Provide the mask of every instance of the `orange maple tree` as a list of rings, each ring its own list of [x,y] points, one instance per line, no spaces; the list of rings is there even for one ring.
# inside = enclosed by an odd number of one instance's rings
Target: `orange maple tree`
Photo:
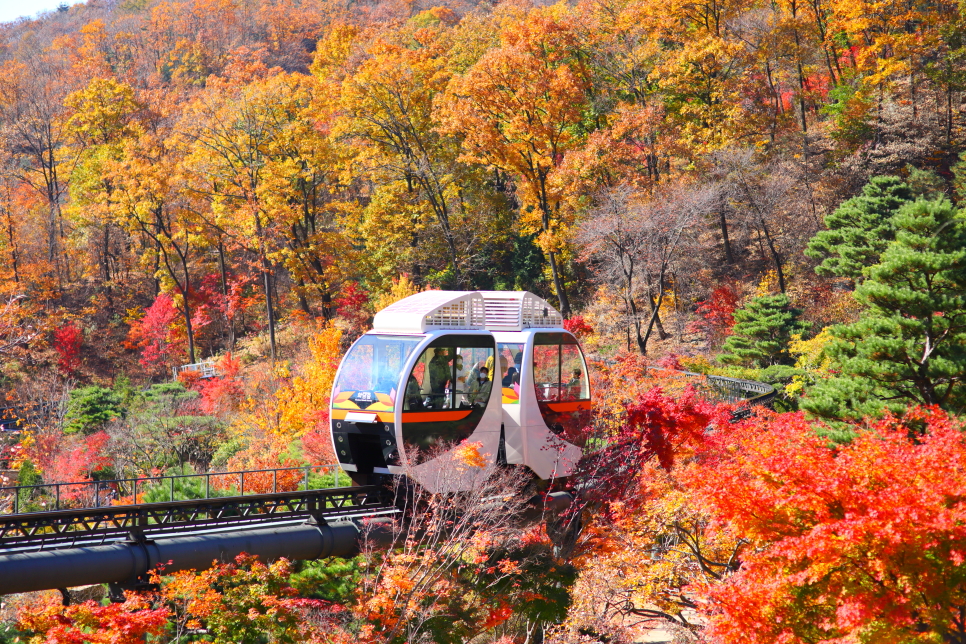
[[[890,417],[872,424],[846,446],[831,446],[801,414],[769,414],[731,426],[719,426],[709,439],[711,444],[704,460],[689,471],[688,481],[710,512],[751,540],[738,572],[720,585],[706,589],[715,609],[711,630],[725,642],[859,641],[966,642],[966,501],[966,440],[961,422],[936,409],[916,408],[901,418]]]

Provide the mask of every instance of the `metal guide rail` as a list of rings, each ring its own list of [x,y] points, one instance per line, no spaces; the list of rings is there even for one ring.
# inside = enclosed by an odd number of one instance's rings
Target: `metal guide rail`
[[[702,377],[706,380],[707,388],[712,390],[718,399],[730,403],[743,402],[750,405],[770,406],[778,393],[772,385],[765,383],[721,376],[696,374],[691,372],[681,372],[687,377]]]
[[[93,545],[123,538],[145,539],[172,533],[208,530],[222,526],[239,526],[306,517],[321,519],[367,515],[395,509],[389,490],[376,486],[360,487],[298,491],[144,504],[0,515],[0,556],[6,553],[67,548]]]
[[[721,376],[679,370],[651,367],[647,367],[650,371],[667,373],[682,376],[687,379],[696,381],[696,388],[714,401],[728,403],[744,403],[735,414],[741,413],[749,409],[750,405],[770,406],[778,394],[776,390],[772,385],[766,383]]]

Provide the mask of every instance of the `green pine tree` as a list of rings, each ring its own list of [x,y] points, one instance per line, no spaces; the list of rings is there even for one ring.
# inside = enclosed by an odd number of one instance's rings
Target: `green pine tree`
[[[70,434],[77,433],[92,434],[104,428],[108,422],[123,417],[125,413],[120,395],[113,390],[95,385],[74,389],[70,393],[64,420],[64,432]]]
[[[793,362],[788,352],[788,345],[792,335],[803,333],[807,330],[808,324],[799,320],[800,311],[792,307],[788,296],[784,294],[757,297],[751,300],[743,307],[734,312],[735,326],[722,347],[723,353],[718,357],[722,362],[750,367],[765,368],[776,365],[789,364]]]
[[[878,263],[881,254],[895,237],[893,219],[899,208],[913,200],[913,192],[900,178],[893,176],[879,176],[870,180],[859,195],[844,202],[824,219],[827,230],[819,231],[808,243],[806,255],[822,261],[815,269],[818,274],[845,277],[857,281],[861,279],[863,269]]]
[[[918,200],[903,207],[894,219],[897,231],[896,239],[881,256],[881,263],[865,270],[866,281],[856,290],[856,297],[869,308],[859,322],[832,328],[835,339],[825,351],[838,375],[819,382],[809,389],[800,406],[818,416],[830,419],[857,420],[865,416],[880,416],[886,409],[899,412],[914,404],[935,405],[957,413],[966,409],[966,269],[966,221],[949,202],[942,198],[932,201]]]

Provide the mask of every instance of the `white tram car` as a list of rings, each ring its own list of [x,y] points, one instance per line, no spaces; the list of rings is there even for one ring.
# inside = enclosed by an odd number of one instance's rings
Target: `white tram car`
[[[331,425],[334,450],[342,466],[358,485],[375,483],[387,475],[407,475],[431,492],[468,488],[480,468],[465,468],[455,461],[456,448],[465,441],[480,444],[479,452],[494,463],[527,466],[539,479],[550,480],[570,475],[581,455],[590,414],[591,397],[586,363],[576,338],[562,327],[562,315],[542,299],[527,291],[426,291],[404,299],[376,313],[373,329],[355,342],[343,359],[336,376],[331,397]]]

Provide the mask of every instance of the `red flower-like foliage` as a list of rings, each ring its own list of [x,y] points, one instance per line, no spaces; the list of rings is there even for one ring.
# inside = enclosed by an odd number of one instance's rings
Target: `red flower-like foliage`
[[[570,332],[579,339],[585,338],[593,334],[594,330],[586,321],[583,316],[577,315],[563,321],[563,325],[566,330]]]
[[[352,335],[363,332],[368,323],[370,315],[366,307],[369,297],[369,293],[363,289],[355,282],[348,282],[342,288],[339,296],[335,298],[336,314],[347,322],[349,326],[349,330]]]
[[[674,466],[676,455],[684,447],[691,451],[705,440],[710,429],[729,422],[731,408],[712,403],[698,396],[694,388],[688,386],[679,397],[668,396],[659,388],[652,388],[626,407],[626,420],[619,429],[609,432],[606,447],[582,461],[576,478],[587,480],[590,494],[605,502],[622,500],[636,482],[638,474],[646,461],[656,458],[662,467],[669,470]]]
[[[70,375],[76,372],[80,365],[80,352],[83,341],[83,331],[71,323],[57,329],[54,333],[54,339],[53,346],[58,355],[58,369],[64,375]]]
[[[180,315],[174,304],[172,298],[164,293],[160,293],[152,304],[146,309],[143,317],[132,322],[128,337],[127,346],[141,350],[140,362],[145,368],[160,364],[168,364],[176,353],[182,353],[185,340],[176,323]]]
[[[739,303],[739,297],[735,289],[728,285],[723,285],[713,290],[710,297],[699,305],[695,311],[702,317],[692,325],[695,329],[703,333],[712,344],[719,344],[730,334],[735,322],[733,315]]]

